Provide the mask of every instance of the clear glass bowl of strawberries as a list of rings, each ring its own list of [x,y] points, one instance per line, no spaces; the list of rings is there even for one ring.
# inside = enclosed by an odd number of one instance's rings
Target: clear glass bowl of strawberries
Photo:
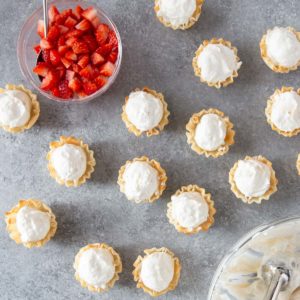
[[[17,49],[19,62],[22,73],[31,84],[49,99],[62,102],[84,102],[89,101],[103,94],[114,82],[120,69],[122,57],[122,46],[119,33],[115,25],[105,12],[95,5],[84,1],[70,0],[60,1],[56,0],[49,3],[48,8],[49,23],[47,37],[44,37],[43,12],[42,7],[38,9],[28,18],[21,31],[18,41]],[[41,59],[36,62],[41,50]]]

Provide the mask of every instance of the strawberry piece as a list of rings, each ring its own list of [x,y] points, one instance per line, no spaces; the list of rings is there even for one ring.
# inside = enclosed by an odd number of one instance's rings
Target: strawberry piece
[[[65,57],[69,60],[77,61],[77,56],[74,52],[70,50],[71,51],[68,51],[65,55]]]
[[[55,22],[60,25],[63,25],[67,18],[72,15],[72,11],[71,9],[67,9],[63,11],[60,14],[55,17]]]
[[[109,54],[107,58],[108,60],[109,61],[114,64],[117,60],[118,56],[118,50],[116,49],[114,50]]]
[[[86,31],[90,29],[91,28],[91,24],[88,20],[84,19],[82,21],[75,26],[75,28],[82,31]]]
[[[108,79],[107,77],[100,75],[94,79],[94,81],[96,84],[99,90],[101,88],[107,83]]]
[[[57,73],[59,78],[60,79],[64,78],[66,74],[66,70],[64,66],[60,66],[56,68]]]
[[[97,17],[97,11],[94,7],[90,7],[88,8],[81,13],[81,14],[83,17],[91,22],[93,21],[93,19]]]
[[[58,51],[54,49],[53,49],[51,50],[50,51],[50,60],[52,64],[56,66],[56,65],[60,64],[61,61],[60,56]]]
[[[61,57],[61,61],[65,67],[66,68],[68,69],[72,64],[73,63],[69,60],[63,57],[62,59]]]
[[[55,5],[51,5],[48,11],[48,16],[49,24],[52,24],[55,20],[57,15],[58,17],[59,13],[59,12],[56,6]]]
[[[73,15],[78,19],[76,20],[80,20],[81,19],[81,15],[83,11],[83,8],[82,7],[78,5],[73,11]]]
[[[96,92],[98,89],[97,85],[95,83],[88,81],[89,82],[85,82],[83,85],[84,92],[88,95],[90,95]]]
[[[53,46],[47,39],[43,38],[42,40],[41,38],[40,45],[42,49],[49,49],[53,48]]]
[[[85,92],[82,90],[78,92],[77,93],[78,97],[81,98],[85,98],[87,96]]]
[[[60,31],[61,34],[64,34],[69,31],[69,28],[63,25],[58,25],[58,27]]]
[[[77,42],[77,38],[75,37],[71,37],[67,39],[65,43],[67,46],[72,47],[72,46],[75,42],[76,40]]]
[[[78,54],[89,53],[89,49],[87,44],[84,42],[79,41],[75,41],[72,46],[72,48],[74,52],[74,53]]]
[[[64,24],[66,27],[72,28],[77,24],[77,20],[76,20],[70,16],[68,17],[67,18]]]
[[[44,62],[39,62],[35,67],[33,70],[34,73],[43,77],[46,77],[47,73],[48,75],[49,68],[48,64]]]
[[[50,27],[48,31],[47,38],[48,41],[53,42],[57,40],[59,38],[60,34],[60,30],[57,26],[53,26],[51,27]]]
[[[110,30],[108,34],[108,42],[112,47],[113,48],[118,47],[118,42],[115,32],[112,30]]]
[[[110,30],[108,25],[104,24],[100,24],[97,28],[95,33],[96,39],[99,45],[101,45],[105,44],[106,40],[107,40],[108,36]]]
[[[72,68],[75,73],[79,73],[81,71],[81,67],[79,65],[74,63],[73,65],[72,63]]]
[[[49,70],[49,71],[42,81],[40,88],[47,91],[48,90],[50,90],[56,85],[58,78],[57,74],[52,70]]]
[[[75,72],[70,70],[67,70],[66,73],[66,79],[69,81],[74,78],[75,74]]]
[[[54,87],[54,89],[53,87],[51,91],[54,96],[60,98],[60,93],[58,87]]]
[[[93,70],[91,66],[92,65],[87,65],[86,67],[81,70],[79,74],[80,74],[80,76],[85,78],[88,79],[92,79],[94,74]]]
[[[63,37],[65,36],[60,36],[57,43],[58,46],[64,46],[66,42],[65,38]]]
[[[85,68],[89,63],[89,56],[85,55],[83,56],[79,59],[78,64],[81,68]]]
[[[42,50],[42,57],[45,63],[49,64],[49,65],[51,64],[50,55],[50,51],[46,49],[44,50]]]
[[[44,21],[42,20],[38,20],[37,31],[38,35],[42,38],[44,38]]]
[[[100,23],[100,19],[97,17],[96,17],[91,21],[90,21],[94,28],[97,28],[98,27]]]
[[[41,50],[41,48],[39,44],[37,46],[36,44],[33,48],[36,54],[39,54]]]
[[[91,52],[94,52],[98,47],[98,46],[97,42],[93,35],[88,34],[90,35],[85,35],[82,37],[83,41],[85,41],[87,44]]]
[[[105,59],[102,57],[104,56],[102,56],[96,52],[94,52],[91,57],[91,60],[94,65],[101,64],[105,62]]]
[[[69,50],[69,47],[65,45],[61,46],[59,46],[58,49],[59,54],[62,56]]]
[[[58,89],[60,94],[60,97],[64,99],[68,99],[73,97],[73,91],[69,88],[68,84],[69,84],[68,80],[64,80],[60,81],[58,85]]]
[[[107,62],[102,66],[101,66],[100,70],[100,74],[106,76],[111,76],[113,74],[115,67],[115,65],[108,61],[109,62]]]
[[[67,38],[74,37],[78,37],[82,35],[83,33],[83,31],[77,29],[74,29],[70,30],[70,31],[66,33],[65,37]]]
[[[100,54],[105,57],[110,54],[111,50],[112,52],[112,46],[110,44],[107,44],[103,45],[98,48],[97,48],[96,52]]]
[[[81,83],[79,79],[75,77],[76,78],[71,78],[73,79],[69,80],[69,85],[68,85],[71,90],[73,90],[73,92],[79,92],[81,89]]]

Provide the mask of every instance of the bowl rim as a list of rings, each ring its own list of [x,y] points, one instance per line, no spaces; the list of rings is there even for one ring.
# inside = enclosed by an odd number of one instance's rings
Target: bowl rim
[[[121,67],[123,54],[123,50],[121,37],[117,27],[110,16],[101,8],[95,3],[88,2],[83,0],[68,0],[62,1],[56,0],[48,1],[48,6],[57,4],[65,2],[72,2],[78,5],[92,6],[96,8],[99,14],[104,16],[107,20],[110,27],[115,33],[118,41],[118,56],[117,60],[115,64],[115,69],[113,74],[109,78],[107,83],[100,89],[94,93],[83,98],[78,98],[64,99],[53,96],[51,93],[43,90],[33,81],[27,73],[26,67],[23,64],[20,53],[23,48],[23,38],[26,32],[24,30],[27,24],[34,23],[32,19],[36,18],[36,15],[42,13],[43,7],[44,6],[40,6],[36,9],[33,12],[25,21],[22,26],[17,40],[17,58],[20,69],[23,76],[28,82],[44,96],[49,100],[65,104],[70,103],[85,103],[97,98],[103,94],[112,86],[116,79],[119,73]]]
[[[231,247],[219,263],[211,281],[210,286],[207,297],[207,300],[212,300],[213,293],[215,289],[217,281],[218,281],[226,264],[239,249],[245,245],[259,234],[260,234],[278,225],[279,225],[293,221],[300,220],[300,216],[294,215],[296,216],[292,216],[273,221],[257,226],[253,229],[249,231],[244,235],[235,243],[233,247]]]

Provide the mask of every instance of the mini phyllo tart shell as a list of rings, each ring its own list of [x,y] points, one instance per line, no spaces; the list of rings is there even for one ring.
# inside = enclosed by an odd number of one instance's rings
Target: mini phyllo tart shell
[[[268,67],[272,70],[277,73],[288,73],[288,72],[296,70],[300,65],[300,59],[299,62],[297,64],[291,67],[285,67],[274,63],[268,56],[267,47],[266,43],[267,33],[271,32],[271,30],[269,29],[266,34],[264,34],[260,42],[260,48],[261,56],[264,61]],[[295,30],[294,28],[290,27],[288,27],[288,30],[295,34],[300,43],[300,33]]]
[[[20,127],[14,127],[4,126],[6,125],[0,126],[6,131],[12,133],[20,133],[31,128],[36,122],[39,117],[40,113],[40,106],[38,101],[37,100],[37,95],[33,93],[32,92],[32,91],[26,88],[22,85],[18,85],[8,84],[4,88],[6,89],[0,88],[0,94],[4,94],[6,90],[12,90],[10,91],[18,90],[25,93],[30,99],[31,100],[31,104],[30,117],[27,123],[24,125]]]
[[[46,157],[48,161],[48,169],[50,174],[59,184],[64,185],[68,187],[76,187],[81,185],[85,183],[87,179],[89,179],[94,170],[96,163],[94,156],[94,151],[90,150],[88,145],[83,143],[83,141],[72,136],[68,137],[62,135],[59,140],[49,143],[50,149]],[[66,144],[69,144],[77,146],[81,148],[84,152],[86,156],[86,161],[87,163],[85,172],[79,179],[75,180],[64,180],[59,177],[54,167],[51,162],[51,156],[55,149],[56,149]]]
[[[260,155],[259,156],[249,157],[251,156],[247,156],[243,159],[246,160],[255,160],[264,164],[270,168],[270,174],[271,172],[270,181],[270,186],[268,190],[261,196],[255,197],[251,196],[248,197],[243,194],[238,188],[235,182],[234,175],[238,167],[238,162],[240,161],[237,161],[231,169],[229,173],[229,184],[230,182],[232,192],[234,193],[237,198],[241,199],[244,203],[251,204],[255,202],[256,203],[260,204],[262,200],[269,200],[270,196],[277,191],[277,187],[278,181],[276,177],[274,169],[272,168],[272,164],[269,160],[264,157]]]
[[[174,290],[177,286],[179,281],[181,269],[181,265],[179,259],[168,249],[164,247],[160,248],[156,248],[146,249],[144,251],[145,255],[144,257],[140,256],[139,255],[133,265],[134,267],[133,275],[134,277],[134,281],[137,282],[137,288],[141,288],[143,289],[145,293],[147,293],[153,297],[161,296],[162,295],[170,291]],[[172,259],[173,259],[174,265],[174,275],[168,287],[162,291],[158,292],[147,287],[142,281],[140,276],[142,265],[143,259],[152,254],[158,252],[160,252],[164,253],[169,254]]]
[[[268,99],[267,104],[265,111],[265,114],[267,118],[267,121],[273,130],[282,135],[286,137],[291,137],[295,136],[300,133],[300,128],[298,128],[292,131],[284,131],[280,129],[273,123],[271,119],[272,109],[273,104],[276,96],[282,93],[294,91],[294,88],[292,87],[286,87],[284,86],[280,89],[276,89],[273,95]],[[300,96],[300,89],[299,89],[296,91],[299,96]]]
[[[200,155],[204,155],[207,157],[211,157],[216,158],[223,155],[228,152],[230,146],[234,144],[234,140],[235,132],[233,129],[233,125],[227,116],[225,116],[223,112],[213,108],[206,110],[201,110],[200,112],[193,114],[186,126],[186,130],[187,140],[188,144],[190,144],[192,149],[193,150]],[[217,150],[210,151],[202,149],[196,142],[195,139],[196,129],[202,117],[207,114],[215,114],[222,118],[223,121],[225,122],[226,128],[225,144],[216,149]]]
[[[298,175],[300,175],[300,154],[299,152],[298,157],[296,162],[296,166],[298,171]]]
[[[159,199],[163,193],[166,188],[167,176],[165,170],[161,167],[160,163],[153,159],[151,160],[147,157],[145,156],[141,156],[143,157],[135,158],[131,161],[126,161],[125,165],[122,166],[119,171],[118,179],[118,183],[120,187],[120,191],[125,194],[125,183],[123,177],[124,174],[126,169],[131,163],[136,162],[145,162],[147,163],[153,168],[157,171],[159,184],[157,192],[150,197],[151,198],[141,202],[147,202],[151,203]],[[135,202],[138,203],[142,203],[140,202]]]
[[[159,0],[155,0],[154,10],[159,21],[165,26],[173,29],[174,30],[180,29],[183,30],[189,29],[191,27],[197,22],[200,16],[202,11],[202,7],[204,2],[204,0],[195,0],[196,2],[196,8],[193,14],[187,22],[183,24],[178,25],[174,25],[170,22],[166,20],[161,16],[158,15],[159,9],[160,11]]]
[[[168,105],[164,98],[163,94],[151,89],[147,87],[143,87],[142,89],[137,88],[132,92],[137,92],[142,91],[150,94],[161,101],[163,108],[163,114],[162,118],[157,126],[151,129],[146,131],[142,131],[137,128],[129,119],[126,113],[126,106],[129,100],[129,96],[128,95],[125,99],[125,103],[122,108],[122,116],[121,114],[122,119],[126,126],[128,130],[128,131],[134,133],[137,137],[141,136],[144,132],[148,137],[155,135],[159,135],[160,133],[169,122],[168,118],[169,118],[170,113],[168,109]]]
[[[80,281],[81,286],[88,289],[89,291],[101,293],[107,291],[113,287],[115,283],[119,278],[119,273],[123,272],[122,271],[122,262],[120,256],[113,248],[108,245],[104,243],[95,243],[93,244],[89,244],[86,246],[81,248],[75,257],[74,268],[76,270],[75,274],[75,278],[79,283]],[[80,277],[77,271],[79,266],[79,262],[82,255],[85,251],[89,250],[92,249],[104,249],[109,251],[113,258],[113,260],[115,268],[115,273],[111,280],[107,283],[106,284],[105,288],[97,287],[89,284],[84,280]]]
[[[20,200],[18,204],[11,209],[10,211],[5,213],[5,221],[7,225],[7,231],[9,232],[10,238],[14,240],[18,244],[23,244],[25,247],[30,248],[37,247],[41,247],[47,243],[55,234],[57,229],[57,225],[56,218],[51,209],[47,205],[42,202],[38,200],[32,199],[26,200]],[[48,214],[49,214],[50,218],[50,228],[46,236],[42,240],[31,242],[23,242],[20,234],[17,228],[16,219],[17,214],[21,208],[26,206]]]
[[[167,216],[169,220],[170,224],[174,225],[177,231],[188,235],[194,234],[199,232],[200,231],[207,231],[214,223],[214,215],[216,214],[216,210],[214,207],[214,202],[211,198],[211,194],[207,193],[206,193],[205,189],[202,188],[197,185],[187,185],[189,186],[184,186],[180,188],[180,189],[176,191],[175,196],[179,196],[183,193],[190,192],[195,192],[199,193],[207,204],[209,209],[208,217],[206,221],[195,228],[191,230],[187,228],[181,226],[178,222],[173,216],[172,207],[172,202],[169,202],[168,205]]]
[[[234,70],[231,76],[230,76],[223,81],[213,82],[209,82],[203,79],[201,75],[201,70],[198,65],[197,61],[199,56],[206,46],[210,44],[221,44],[231,49],[234,53],[235,54],[237,63],[241,62],[238,56],[238,51],[236,47],[232,46],[231,42],[223,39],[221,38],[213,38],[210,40],[204,40],[195,53],[195,55],[192,62],[192,65],[194,69],[195,76],[199,77],[201,82],[206,83],[208,86],[217,88],[218,89],[222,87],[226,87],[234,82],[234,78],[238,77],[238,73],[237,70]]]

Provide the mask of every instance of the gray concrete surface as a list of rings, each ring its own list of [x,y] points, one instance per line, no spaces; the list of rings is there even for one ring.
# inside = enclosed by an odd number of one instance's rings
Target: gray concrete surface
[[[40,95],[41,115],[36,127],[26,133],[15,135],[0,131],[1,150],[0,157],[0,253],[0,298],[14,300],[55,299],[110,299],[114,300],[150,299],[143,291],[135,288],[131,273],[134,260],[145,248],[165,246],[173,250],[180,258],[182,265],[181,279],[177,290],[160,299],[206,300],[210,281],[221,258],[236,240],[256,226],[272,220],[300,213],[299,202],[299,179],[295,167],[296,156],[300,150],[299,136],[290,139],[282,137],[272,131],[266,121],[264,113],[267,98],[275,88],[284,85],[299,87],[300,70],[284,75],[272,73],[265,65],[260,57],[258,44],[263,33],[273,25],[293,26],[300,31],[300,2],[296,0],[214,0],[206,1],[200,21],[191,29],[183,32],[165,28],[155,18],[152,0],[120,0],[96,1],[110,14],[120,30],[124,47],[124,59],[120,74],[112,89],[101,98],[85,105],[62,105],[50,102]],[[57,217],[59,227],[55,238],[42,249],[28,250],[10,240],[5,230],[3,214],[19,201],[19,198],[37,197],[50,205]],[[73,135],[83,138],[95,152],[97,163],[96,169],[91,180],[80,188],[66,188],[58,185],[48,174],[45,157],[48,150],[48,143],[62,135]],[[171,195],[179,186],[196,182],[212,194],[217,210],[215,226],[207,233],[188,237],[177,233],[166,220],[166,205]],[[112,245],[121,255],[125,269],[119,281],[109,293],[99,296],[85,290],[74,280],[73,259],[79,248],[92,242],[105,242]],[[186,143],[185,125],[192,113],[208,107],[215,107],[227,113],[236,126],[236,142],[227,155],[218,159],[208,159],[194,153]],[[171,111],[171,122],[160,136],[149,138],[138,138],[128,133],[120,117],[124,97],[133,89],[146,85],[164,93]],[[227,38],[237,47],[243,64],[237,81],[228,88],[217,90],[200,83],[193,73],[191,62],[194,53],[201,41],[215,36]],[[269,201],[259,205],[245,205],[233,196],[228,183],[228,172],[235,161],[245,156],[263,154],[273,162],[279,181],[279,190]],[[130,202],[119,192],[117,181],[118,169],[126,160],[140,155],[147,155],[158,160],[166,170],[169,178],[168,187],[161,200],[154,204],[136,205]],[[2,87],[8,82],[26,84],[20,73],[16,55],[17,36],[24,21],[42,1],[17,1],[1,0],[0,5],[0,83]]]

